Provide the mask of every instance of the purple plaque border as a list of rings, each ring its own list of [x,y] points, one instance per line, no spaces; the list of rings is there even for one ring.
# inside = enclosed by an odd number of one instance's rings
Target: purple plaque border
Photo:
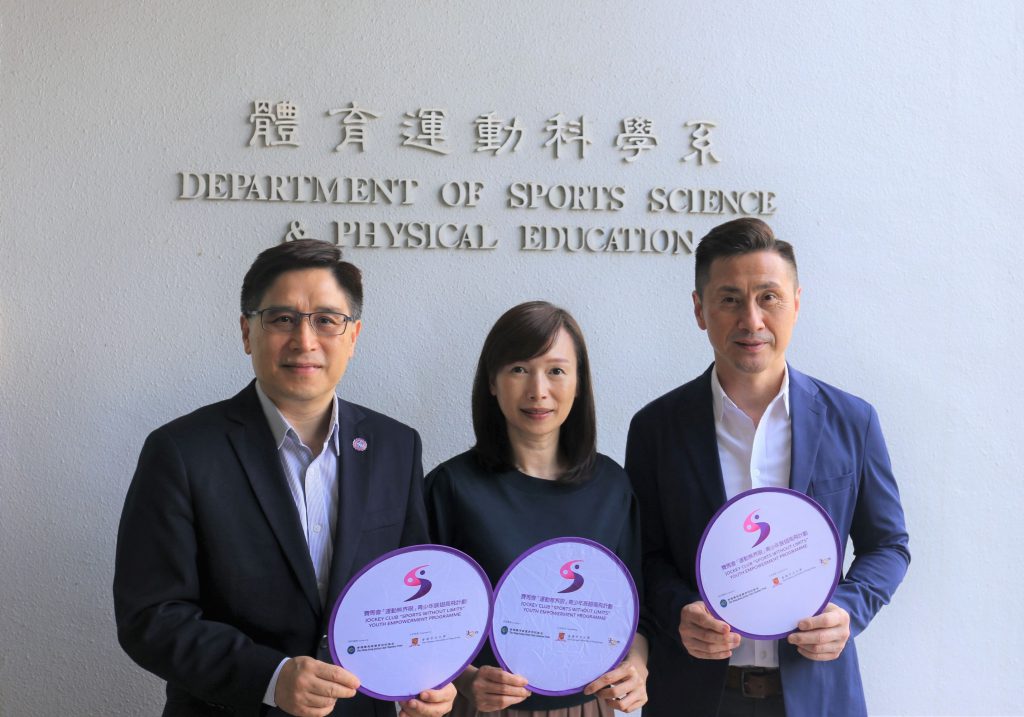
[[[790,488],[770,487],[762,487],[749,490],[738,494],[721,506],[709,521],[703,532],[697,550],[695,568],[698,590],[707,608],[716,619],[727,622],[718,612],[707,596],[701,578],[701,558],[705,541],[712,527],[724,511],[733,504],[753,494],[769,492],[788,494],[807,502],[819,512],[830,529],[835,543],[837,556],[835,572],[832,585],[822,603],[813,614],[817,615],[821,613],[834,595],[841,574],[844,557],[837,529],[831,518],[822,506],[810,496]],[[731,626],[736,633],[752,639],[769,640],[784,638],[796,630],[773,635],[762,635],[753,633]]]
[[[493,652],[502,669],[508,672],[512,672],[498,650],[494,636],[494,608],[500,590],[515,567],[527,557],[540,550],[551,545],[563,543],[580,543],[595,548],[609,556],[618,566],[625,576],[630,587],[633,599],[633,620],[632,631],[635,635],[638,624],[640,611],[639,598],[635,583],[629,570],[622,560],[604,545],[590,539],[579,537],[562,537],[544,541],[533,546],[525,551],[513,561],[505,571],[492,592],[492,600],[490,613],[491,621],[488,631],[488,638]],[[538,688],[528,683],[527,688],[535,693],[547,696],[562,696],[579,693],[589,682],[577,687],[565,690],[554,691]],[[619,663],[625,658],[632,643],[631,640],[626,642],[622,651],[609,668],[610,669]],[[601,676],[602,672],[592,679],[596,679]]]
[[[350,590],[361,577],[375,566],[389,559],[406,553],[423,550],[431,550],[449,553],[467,562],[480,577],[486,591],[488,603],[488,614],[485,629],[481,631],[480,639],[467,660],[452,675],[429,689],[438,689],[449,683],[462,673],[479,653],[490,630],[493,614],[493,592],[488,578],[479,564],[471,557],[462,551],[448,546],[433,544],[422,544],[400,548],[386,553],[366,565],[350,579],[339,595],[332,609],[328,626],[328,644],[332,659],[337,666],[345,667],[335,649],[334,640],[336,617],[341,604]],[[417,697],[419,693],[408,695],[384,695],[360,685],[356,690],[370,697],[387,701],[401,702]]]

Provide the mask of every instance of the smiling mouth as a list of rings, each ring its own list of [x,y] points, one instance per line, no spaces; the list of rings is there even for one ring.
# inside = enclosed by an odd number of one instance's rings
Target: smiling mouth
[[[303,372],[308,372],[320,369],[322,366],[315,364],[284,364],[283,367],[287,370]]]
[[[732,339],[732,343],[737,346],[742,350],[753,352],[769,346],[773,343],[773,338],[771,334],[746,333],[738,333],[738,338]]]
[[[523,413],[528,417],[536,419],[544,418],[554,413],[554,409],[520,409],[522,413]]]

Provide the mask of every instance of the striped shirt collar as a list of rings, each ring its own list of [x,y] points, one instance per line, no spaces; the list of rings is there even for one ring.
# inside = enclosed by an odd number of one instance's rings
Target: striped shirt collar
[[[257,379],[256,384],[256,391],[263,411],[273,436],[276,448],[280,450],[290,431],[295,441],[302,442],[295,430],[273,402],[266,394]],[[331,444],[333,452],[336,456],[340,454],[340,446],[338,416],[338,398],[335,393],[332,400],[332,408],[328,438]],[[315,451],[315,455],[321,451]],[[313,447],[308,447],[313,451]]]

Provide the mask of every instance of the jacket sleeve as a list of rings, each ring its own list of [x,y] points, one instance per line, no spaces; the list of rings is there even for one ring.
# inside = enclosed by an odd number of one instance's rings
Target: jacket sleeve
[[[650,418],[641,413],[632,419],[627,438],[625,468],[630,478],[639,506],[642,540],[642,568],[645,590],[645,601],[654,619],[664,632],[681,645],[678,629],[682,606],[700,599],[699,593],[691,581],[680,573],[667,542],[663,521],[662,502],[659,489],[659,463],[655,429]]]
[[[423,474],[421,440],[418,432],[413,431],[413,451],[410,471],[409,490],[406,506],[406,511],[401,540],[401,547],[429,543],[430,539],[424,500],[424,487],[425,483]]]
[[[645,584],[643,579],[641,525],[638,499],[630,490],[627,518],[623,525],[615,550],[617,555],[628,568],[636,586],[639,608],[637,633],[649,638],[655,628],[655,624],[644,599],[645,591]]]
[[[851,521],[850,534],[854,550],[854,559],[837,588],[832,601],[850,613],[850,630],[854,637],[864,630],[877,612],[888,603],[906,573],[910,561],[909,540],[898,490],[876,411],[870,407],[861,453],[856,503]]]
[[[241,714],[257,715],[269,680],[285,654],[257,643],[230,624],[204,619],[198,561],[200,537],[197,533],[195,511],[187,468],[176,443],[160,429],[147,437],[125,503],[118,532],[113,589],[118,639],[125,652],[142,667],[171,683],[187,686],[190,693],[210,703],[232,707]]]

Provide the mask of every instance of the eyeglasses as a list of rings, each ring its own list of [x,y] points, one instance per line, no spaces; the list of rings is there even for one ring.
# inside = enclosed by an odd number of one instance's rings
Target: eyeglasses
[[[322,336],[335,336],[344,334],[349,323],[355,321],[352,317],[338,312],[323,311],[306,313],[284,308],[271,307],[266,309],[248,312],[247,316],[259,315],[262,328],[267,332],[285,334],[294,333],[298,328],[302,319],[306,318],[315,333]]]

